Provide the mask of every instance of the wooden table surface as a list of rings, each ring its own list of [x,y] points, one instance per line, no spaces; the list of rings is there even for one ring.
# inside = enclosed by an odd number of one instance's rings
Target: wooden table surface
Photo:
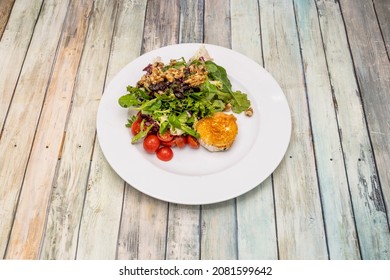
[[[7,259],[383,259],[390,259],[390,19],[390,0],[152,0],[0,0],[0,257]],[[119,178],[105,160],[96,137],[96,112],[105,87],[119,70],[142,53],[167,45],[187,42],[209,43],[231,48],[253,59],[270,72],[283,89],[291,109],[292,125],[291,141],[283,161],[269,178],[251,191],[237,198],[216,204],[189,206],[159,201],[143,194]]]

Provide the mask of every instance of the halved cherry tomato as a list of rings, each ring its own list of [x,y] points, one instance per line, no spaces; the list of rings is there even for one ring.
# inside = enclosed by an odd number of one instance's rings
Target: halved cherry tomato
[[[143,146],[146,152],[150,153],[154,153],[159,149],[160,145],[160,141],[156,135],[151,134],[147,136],[146,136],[143,142]]]
[[[141,128],[141,120],[142,119],[138,118],[132,123],[131,127],[131,131],[134,136],[138,134],[140,132]]]
[[[200,145],[199,141],[194,137],[190,135],[188,135],[187,138],[187,142],[190,147],[196,149],[198,149]]]
[[[157,136],[162,142],[168,142],[173,140],[174,136],[172,135],[167,131],[168,132],[163,133],[165,134],[160,134],[158,131]]]
[[[177,146],[177,147],[182,148],[184,148],[187,142],[187,138],[185,136],[179,135],[181,136],[175,136],[175,142]]]
[[[173,152],[171,148],[169,147],[162,147],[157,150],[156,154],[159,159],[163,161],[168,161],[172,159],[173,157]]]

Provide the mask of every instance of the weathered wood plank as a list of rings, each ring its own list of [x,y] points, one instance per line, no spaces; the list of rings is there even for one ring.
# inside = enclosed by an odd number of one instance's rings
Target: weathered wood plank
[[[305,92],[302,64],[292,2],[267,0],[261,0],[260,5],[260,13],[264,60],[266,69],[271,72],[282,88],[288,100],[292,116],[292,129],[291,141],[285,158],[273,174],[279,254],[279,259],[327,259],[328,257],[321,206],[316,171],[310,125]]]
[[[204,0],[194,0],[192,1],[180,0],[180,43],[201,43],[203,39],[203,28],[204,6]]]
[[[56,60],[36,132],[34,141],[26,171],[18,206],[7,251],[7,258],[30,258],[34,259],[38,257],[47,214],[47,209],[60,148],[68,110],[72,96],[74,83],[84,43],[88,22],[88,15],[92,6],[90,1],[73,1],[70,6],[64,26]]]
[[[121,228],[119,234],[119,243],[123,244],[118,252],[118,258],[145,259],[164,259],[166,255],[167,223],[168,207],[168,203],[152,198],[135,190],[130,186],[126,186],[125,191],[125,196],[122,215]],[[142,47],[142,52],[146,52],[166,45],[177,43],[179,32],[179,1],[168,1],[170,0],[158,1],[154,0],[147,2],[144,31],[144,35]]]
[[[91,172],[90,178],[90,182],[94,188],[98,189],[100,193],[99,197],[94,197],[89,201],[85,202],[97,204],[91,200],[105,200],[106,192],[109,196],[111,192],[116,196],[111,201],[107,201],[106,204],[103,217],[99,217],[99,219],[108,219],[110,214],[116,219],[109,222],[111,224],[115,223],[110,230],[110,232],[106,232],[106,236],[100,237],[105,239],[111,238],[105,246],[106,253],[99,249],[100,254],[98,255],[89,249],[88,255],[84,255],[83,258],[89,258],[93,252],[93,258],[121,258],[122,252],[126,246],[125,242],[120,235],[118,241],[118,229],[126,225],[121,224],[121,217],[120,213],[122,206],[124,183],[110,167],[104,158],[97,140],[95,146],[93,164],[94,168]],[[144,20],[146,1],[142,0],[138,1],[126,0],[122,0],[118,2],[118,8],[111,48],[106,80],[109,82],[119,70],[125,66],[130,61],[137,57],[140,53]],[[101,230],[94,226],[95,229],[91,230],[87,226],[85,229],[89,235],[93,235],[95,230]],[[96,240],[92,242],[84,241],[91,245],[88,247],[93,247],[93,242],[105,242],[105,241]],[[102,222],[98,226],[107,227]],[[99,252],[95,248],[94,251]],[[86,218],[91,219],[92,217]]]
[[[278,259],[276,232],[276,227],[273,197],[272,181],[270,177],[255,189],[237,198],[237,226],[238,230],[237,237],[239,259]],[[231,3],[232,48],[246,55],[254,60],[261,65],[263,64],[260,28],[260,23],[258,1],[253,0],[249,1],[237,0],[232,0]]]
[[[112,37],[113,28],[115,17],[115,5],[110,5],[105,1],[97,1],[91,12],[87,35],[74,90],[72,106],[68,119],[60,164],[54,182],[45,235],[40,259],[74,259],[76,255],[78,236],[90,165],[90,160],[94,144],[97,106],[103,90],[110,47],[109,43]]]
[[[375,10],[380,26],[381,31],[385,44],[387,50],[387,54],[389,58],[390,56],[390,1],[386,0],[373,0]]]
[[[237,243],[236,220],[236,203],[235,198],[227,201],[215,204],[202,206],[201,219],[201,259],[237,259]],[[215,1],[205,0],[204,38],[205,42],[231,48],[230,38],[231,34],[230,23],[230,8],[229,1],[219,0]]]
[[[192,206],[186,205],[170,204],[168,216],[168,227],[167,246],[166,259],[200,259],[200,206]],[[184,43],[197,42],[201,43],[203,39],[203,17],[204,1],[202,0],[190,1],[180,0],[180,43]]]
[[[9,18],[7,28],[5,29],[0,42],[0,124],[0,128],[3,128],[4,123],[16,85],[27,51],[42,4],[42,0],[37,0],[35,1],[29,1],[27,5],[21,1],[17,1],[12,10],[12,12]],[[19,35],[23,33],[23,37]]]
[[[294,1],[295,11],[302,56],[310,113],[318,175],[328,244],[329,255],[330,259],[360,259],[360,255],[351,200],[349,193],[349,187],[345,169],[343,154],[339,136],[338,125],[325,57],[315,2],[308,0]]]
[[[4,0],[0,2],[0,40],[2,37],[3,33],[8,21],[12,8],[14,4],[15,0]]]
[[[9,111],[0,142],[0,154],[2,158],[0,162],[0,177],[2,181],[2,187],[0,190],[0,204],[2,205],[0,215],[0,240],[8,240],[11,229],[20,190],[36,127],[48,83],[53,62],[64,19],[67,11],[68,1],[62,1],[60,4],[55,1],[47,1],[43,5],[25,61],[13,99],[13,102]],[[1,242],[1,254],[3,257],[6,247],[6,242]]]
[[[358,166],[359,185],[355,195],[357,202],[364,196],[363,201],[367,200],[372,208],[369,212],[372,220],[372,228],[366,230],[363,235],[367,243],[361,246],[363,258],[367,259],[390,258],[388,248],[390,231],[385,225],[384,220],[390,218],[386,210],[390,205],[390,128],[389,124],[390,114],[390,96],[388,92],[390,85],[390,65],[373,8],[372,2],[357,1],[352,4],[347,1],[340,1],[341,8],[351,50],[355,71],[366,118],[378,174],[370,167],[372,163],[371,153],[364,154],[365,149],[358,149],[361,153],[358,162],[352,162],[353,166]],[[380,232],[376,236],[381,238],[381,245],[372,243],[375,239],[372,234],[372,230]],[[367,212],[367,206],[356,205],[361,208],[362,214]],[[366,219],[357,219],[356,223],[366,222]],[[357,225],[363,229],[366,225]],[[360,173],[364,169],[364,174]]]

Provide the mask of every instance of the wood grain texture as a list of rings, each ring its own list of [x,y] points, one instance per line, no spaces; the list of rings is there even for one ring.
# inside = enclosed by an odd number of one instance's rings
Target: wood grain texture
[[[43,5],[25,61],[15,92],[0,141],[0,154],[3,158],[0,162],[0,178],[2,178],[2,187],[0,190],[0,204],[2,205],[0,216],[0,240],[7,240],[11,229],[21,187],[26,167],[38,120],[49,79],[52,66],[68,4],[68,1],[63,1],[59,4],[55,1],[47,1]],[[26,235],[31,234],[36,234],[33,232],[23,232],[21,236],[16,239],[16,235],[11,243],[19,249],[9,255],[16,258],[21,257],[22,250],[19,246],[25,241]],[[2,241],[1,255],[4,255],[6,247]],[[29,252],[33,254],[27,257],[36,257],[37,252]],[[34,241],[41,236],[33,236]]]
[[[169,204],[168,223],[167,244],[166,255],[166,259],[179,259],[183,260],[200,259],[200,206],[181,205],[175,204]],[[189,1],[180,0],[180,32],[179,30],[180,43],[187,43],[196,42],[201,43],[203,39],[203,14],[204,4],[203,0]]]
[[[119,236],[121,251],[118,251],[118,258],[141,259],[164,259],[166,255],[167,225],[168,203],[152,198],[131,188],[131,186],[126,186],[121,225]],[[180,8],[179,1],[173,1],[166,0],[162,1],[148,1],[146,10],[144,32],[144,36],[142,46],[142,52],[147,52],[160,47],[177,43],[178,41],[180,20],[179,22]]]
[[[387,54],[389,58],[390,56],[390,1],[386,0],[373,0],[375,11],[379,22],[380,28],[381,33],[383,37],[387,51]]]
[[[264,60],[266,69],[271,72],[282,88],[287,98],[290,107],[292,120],[292,131],[291,140],[285,158],[274,173],[273,179],[274,185],[279,256],[280,259],[327,259],[328,257],[320,198],[317,180],[311,131],[305,93],[303,70],[292,2],[265,0],[260,2],[260,13]]]
[[[180,0],[180,43],[201,43],[203,40],[203,31],[204,9],[204,0],[192,0],[194,1]]]
[[[302,0],[294,2],[296,18],[299,35],[309,105],[318,176],[321,194],[330,259],[360,259],[360,255],[351,200],[349,193],[349,187],[345,169],[344,161],[338,128],[338,124],[324,51],[315,2]]]
[[[110,47],[108,43],[112,37],[116,8],[103,1],[97,1],[91,12],[87,35],[76,81],[71,110],[69,114],[64,141],[63,149],[56,177],[53,183],[53,190],[50,204],[45,236],[42,249],[41,259],[74,259],[76,255],[79,229],[90,166],[90,160],[94,144],[97,107],[103,90]]]
[[[237,253],[236,210],[236,203],[235,198],[227,201],[210,205],[202,206],[201,219],[201,259],[237,259]],[[229,1],[213,1],[207,0],[205,3],[204,37],[205,43],[209,43],[219,45],[225,47],[230,48],[231,44],[230,37],[231,32],[230,25],[230,10]]]
[[[44,103],[25,175],[21,193],[7,252],[7,258],[19,258],[38,258],[46,219],[47,209],[60,148],[68,110],[72,96],[74,83],[84,43],[88,22],[88,15],[91,9],[90,1],[73,1],[70,6],[64,26],[56,60]],[[35,167],[39,165],[39,170]]]
[[[389,124],[390,114],[390,96],[387,91],[390,87],[390,63],[388,59],[384,43],[381,36],[372,3],[357,1],[352,5],[347,1],[340,1],[340,5],[344,20],[350,46],[356,74],[367,122],[370,137],[379,178],[375,176],[367,177],[360,176],[360,183],[364,190],[372,190],[362,194],[375,207],[373,212],[382,222],[386,217],[389,221],[388,211],[390,204],[390,160],[390,128]],[[378,231],[385,247],[381,247],[377,244],[373,246],[362,246],[362,254],[368,258],[389,258],[389,252],[388,248],[390,231],[383,223],[375,219],[371,230]],[[367,159],[363,153],[359,159],[366,161]]]
[[[114,77],[114,75],[118,72],[128,63],[139,56],[141,48],[145,14],[146,4],[147,1],[143,0],[135,1],[124,0],[119,2],[118,10],[111,50],[107,74],[107,83]],[[127,221],[123,221],[123,217],[120,217],[120,227],[112,229],[120,232],[112,239],[117,241],[116,255],[115,258],[122,259],[131,259],[128,252],[135,252],[135,247],[128,248],[127,246],[129,241],[128,238]],[[104,158],[99,155],[100,164],[103,169],[107,169],[106,176],[115,180],[115,185],[111,182],[110,188],[114,187],[118,196],[126,200],[123,196],[123,190],[124,182],[120,180],[114,171],[109,167]],[[101,153],[100,149],[95,152]],[[119,204],[122,206],[122,200]],[[118,193],[122,190],[121,194]]]
[[[104,158],[96,140],[93,152],[91,167],[83,210],[81,219],[76,258],[79,259],[115,259],[118,233],[122,208],[124,182],[113,171]],[[114,29],[118,10],[123,7],[117,6],[118,2],[108,1],[105,0],[96,2],[91,24],[95,28],[88,47],[95,59],[102,60],[100,70],[96,69],[95,78],[99,78],[100,83],[96,93],[91,93],[91,102],[94,102],[94,110],[90,112],[91,116],[90,125],[94,126],[96,119],[97,106],[104,86],[105,75],[107,80],[113,79],[106,72],[107,66],[111,49],[111,41],[113,37]],[[97,66],[93,64],[93,59],[86,57],[87,69],[92,69]],[[99,54],[94,52],[101,49],[102,53],[98,59]],[[83,95],[80,91],[80,100],[83,100]],[[82,113],[80,110],[78,118],[82,118]],[[93,84],[94,77],[88,82]],[[93,138],[93,134],[91,130],[91,138]]]
[[[356,5],[352,5],[348,2],[342,1],[340,3],[344,17],[345,24],[354,62],[356,74],[361,91],[362,98],[374,152],[379,175],[379,180],[381,184],[387,209],[390,205],[390,171],[388,167],[390,164],[390,155],[388,152],[390,149],[390,128],[388,120],[390,119],[390,95],[387,93],[390,86],[390,64],[378,26],[372,4],[361,1],[357,1]],[[380,201],[377,201],[379,207],[384,207],[380,205]]]
[[[31,39],[41,6],[42,6],[42,0],[38,0],[34,1],[29,1],[27,5],[21,1],[17,1],[14,6],[11,14],[9,18],[7,27],[2,35],[0,43],[0,123],[0,127],[3,128],[4,123],[20,73]],[[25,36],[20,36],[21,33]]]
[[[377,208],[371,194],[376,192],[374,187],[378,184],[375,163],[366,124],[358,87],[354,72],[352,60],[344,27],[341,12],[338,4],[332,1],[318,0],[317,5],[321,30],[334,99],[334,104],[337,115],[341,140],[352,201],[358,237],[363,259],[375,258],[375,255],[379,256],[376,248],[388,248],[388,243],[383,236],[383,231],[386,237],[387,225],[386,215],[381,210]]]
[[[2,37],[3,33],[8,21],[12,8],[14,4],[15,0],[4,0],[0,2],[0,40]]]
[[[253,190],[237,198],[237,226],[238,230],[237,234],[238,254],[239,259],[278,259],[276,232],[276,228],[272,180],[270,176],[267,180]],[[260,23],[258,1],[253,0],[249,1],[237,0],[231,0],[231,25],[232,49],[244,54],[252,59],[261,65],[263,64],[262,53]]]

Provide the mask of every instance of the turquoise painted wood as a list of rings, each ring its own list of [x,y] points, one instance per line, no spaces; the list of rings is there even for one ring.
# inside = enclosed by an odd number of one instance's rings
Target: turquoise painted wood
[[[338,122],[336,114],[325,54],[322,41],[316,5],[313,1],[295,0],[294,5],[302,57],[309,108],[319,185],[320,189],[325,226],[326,236],[332,236],[328,241],[329,258],[334,259],[359,259],[360,255],[351,200],[349,193],[348,180],[344,168],[344,159],[340,139]]]

